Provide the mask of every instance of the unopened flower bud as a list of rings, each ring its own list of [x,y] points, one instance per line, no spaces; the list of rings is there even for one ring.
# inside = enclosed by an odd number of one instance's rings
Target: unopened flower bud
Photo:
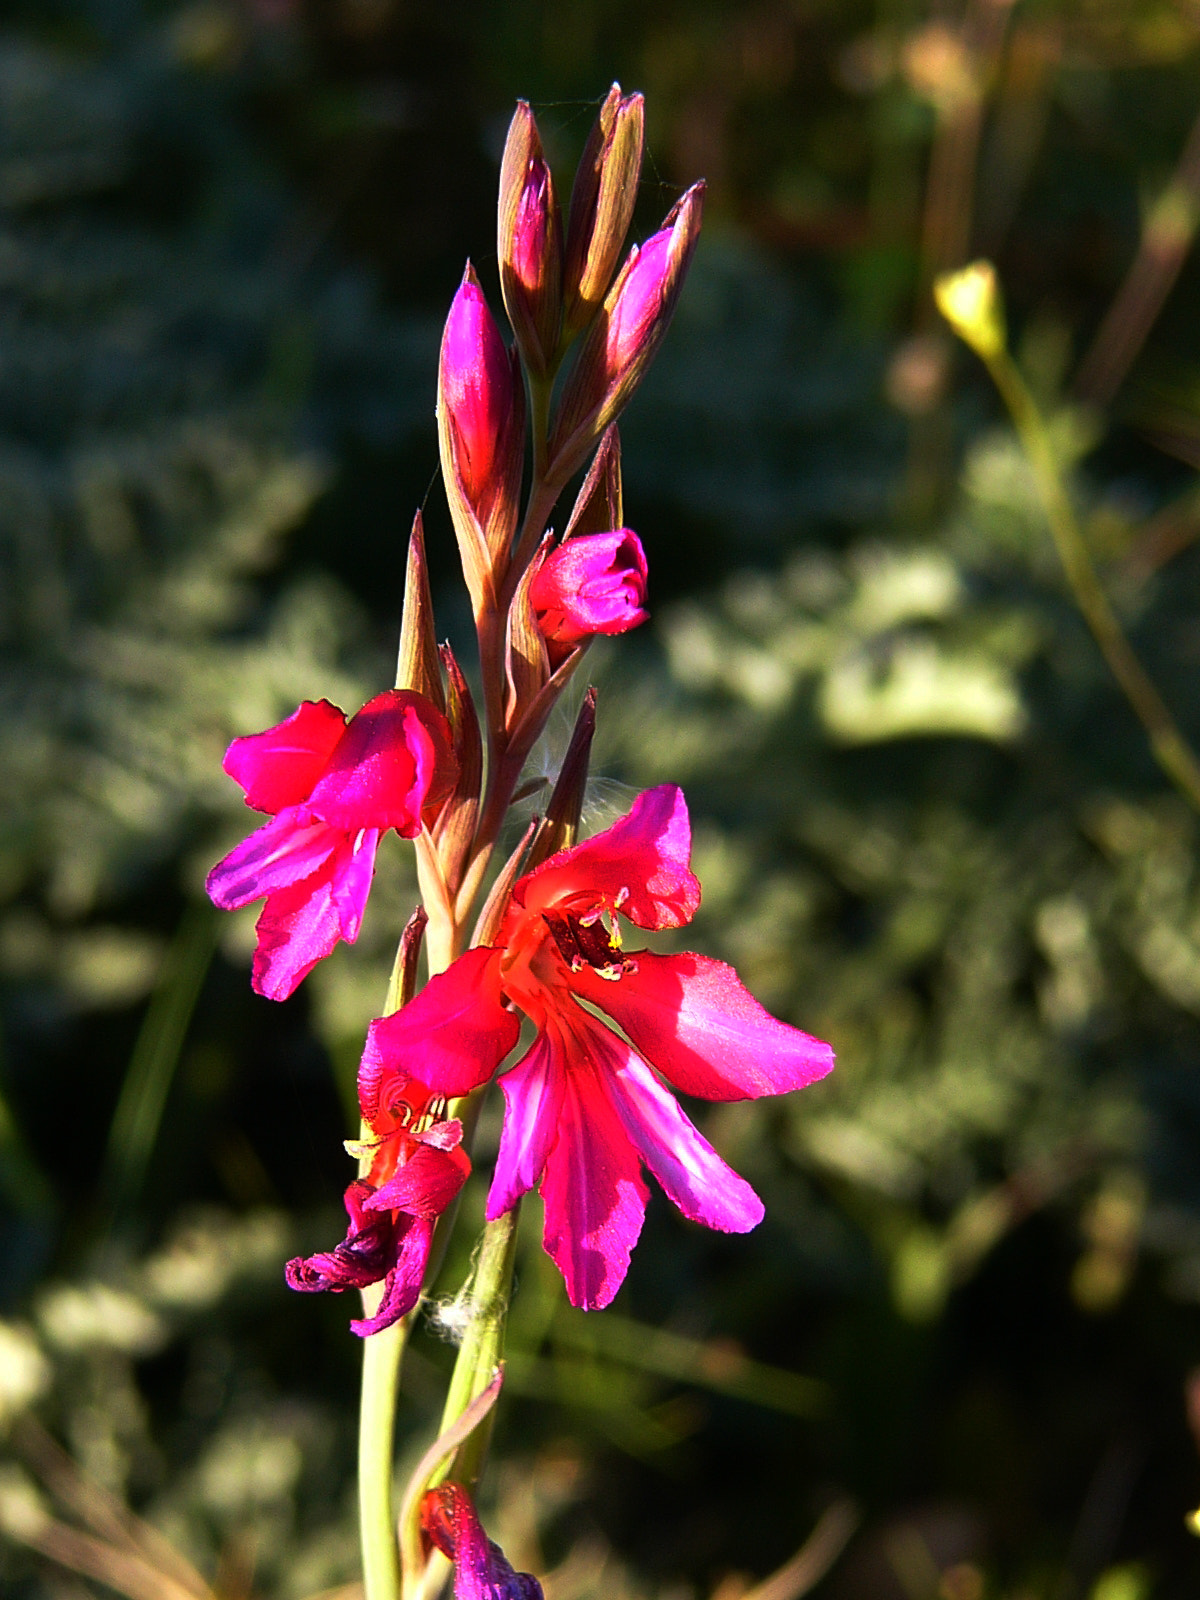
[[[561,323],[562,229],[550,174],[535,121],[527,102],[520,101],[510,126],[501,168],[498,220],[498,253],[503,301],[524,359],[532,372],[545,376],[557,353]]]
[[[955,332],[985,361],[1004,350],[1006,340],[1005,321],[994,267],[989,261],[979,260],[957,271],[943,274],[935,280],[933,291],[938,308]]]
[[[619,85],[614,84],[603,104],[580,161],[572,191],[567,236],[564,275],[564,321],[569,335],[586,325],[605,296],[632,218],[640,173],[644,138],[644,115],[642,95],[622,96]]]
[[[508,354],[472,267],[468,267],[447,318],[442,343],[439,379],[440,397],[456,445],[455,462],[460,482],[473,506],[478,504],[492,481],[499,451],[504,441],[513,407],[513,377]]]
[[[644,606],[648,569],[639,537],[630,529],[619,529],[571,538],[548,555],[531,583],[531,599],[543,635],[550,643],[569,645],[596,634],[614,635],[627,632],[648,619]]]
[[[705,186],[700,182],[689,189],[668,216],[662,229],[631,253],[607,297],[602,312],[584,342],[567,383],[552,436],[550,453],[555,477],[566,478],[577,468],[596,436],[621,412],[640,382],[666,333],[700,232]]]
[[[469,589],[478,612],[484,590],[504,561],[517,518],[524,440],[524,398],[514,359],[505,346],[472,267],[468,266],[447,318],[440,354],[438,419],[443,473]]]

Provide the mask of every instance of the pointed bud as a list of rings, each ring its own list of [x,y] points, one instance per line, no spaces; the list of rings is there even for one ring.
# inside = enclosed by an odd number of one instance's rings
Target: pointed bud
[[[455,788],[432,829],[444,878],[451,893],[456,893],[474,833],[479,807],[483,770],[482,744],[477,716],[470,691],[450,646],[445,645],[440,652],[448,687],[446,711],[451,730],[453,751],[458,762],[458,778]]]
[[[551,475],[559,482],[569,477],[586,454],[597,434],[614,420],[628,402],[653,359],[669,326],[699,234],[705,186],[700,182],[688,190],[666,219],[663,228],[631,253],[607,297],[602,312],[584,342],[566,384],[550,443]]]
[[[575,537],[622,527],[624,522],[620,438],[614,423],[605,432],[577,497],[564,536],[564,541]]]
[[[396,688],[414,690],[434,703],[440,711],[445,711],[445,700],[440,669],[426,559],[422,516],[419,510],[415,516],[409,544],[396,680]]]
[[[535,120],[527,102],[519,101],[508,134],[501,168],[498,219],[498,253],[502,291],[505,307],[526,365],[538,376],[546,376],[557,354],[561,324],[562,229],[550,171],[544,155]]]
[[[524,451],[524,395],[515,359],[506,348],[473,270],[469,263],[447,318],[440,353],[438,418],[442,469],[469,590],[478,615],[481,599],[503,568],[516,522]]]
[[[603,104],[580,161],[571,195],[564,272],[564,323],[569,336],[587,324],[605,296],[626,237],[636,201],[644,144],[644,112],[641,94],[622,97],[619,85],[614,84]]]
[[[588,780],[590,755],[595,730],[597,693],[595,687],[589,687],[581,704],[572,735],[541,827],[532,848],[525,870],[530,871],[557,851],[571,847],[576,841],[580,825]]]

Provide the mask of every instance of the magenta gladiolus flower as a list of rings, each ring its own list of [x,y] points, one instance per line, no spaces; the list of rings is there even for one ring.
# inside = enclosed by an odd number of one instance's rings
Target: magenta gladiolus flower
[[[461,1122],[436,1120],[436,1109],[424,1087],[411,1081],[398,1085],[386,1105],[377,1105],[370,1125],[377,1137],[367,1145],[373,1153],[368,1177],[349,1184],[344,1199],[350,1222],[346,1238],[331,1251],[287,1262],[286,1281],[292,1289],[308,1292],[360,1289],[382,1280],[385,1292],[373,1317],[350,1321],[352,1331],[364,1337],[380,1331],[406,1315],[418,1302],[427,1266],[435,1221],[456,1197],[470,1171],[470,1161],[461,1147]]]
[[[425,1493],[421,1505],[421,1524],[429,1540],[455,1564],[454,1600],[542,1600],[543,1592],[540,1583],[533,1575],[515,1571],[499,1546],[487,1538],[468,1494],[460,1484],[449,1482]]]
[[[469,267],[451,305],[444,330],[441,352],[440,390],[454,439],[456,463],[465,494],[476,511],[492,487],[499,458],[508,446],[514,403],[514,375],[509,356],[484,294]]]
[[[609,635],[625,633],[648,619],[644,604],[648,569],[641,542],[631,529],[615,530],[570,538],[549,554],[531,584],[530,597],[545,639],[565,646],[597,633]]]
[[[494,947],[469,950],[398,1013],[372,1023],[363,1060],[363,1079],[377,1085],[392,1073],[416,1075],[434,1094],[457,1097],[486,1082],[518,1040],[517,1008],[535,1024],[538,1034],[526,1055],[499,1080],[506,1102],[503,1133],[487,1206],[488,1218],[497,1218],[540,1179],[545,1211],[544,1245],[563,1273],[571,1303],[590,1309],[607,1306],[623,1280],[648,1200],[643,1164],[686,1217],[725,1232],[747,1232],[761,1220],[764,1207],[750,1186],[727,1166],[684,1114],[656,1073],[684,1093],[713,1101],[752,1098],[801,1088],[826,1074],[834,1064],[830,1046],[771,1017],[744,988],[731,967],[701,955],[622,951],[616,914],[645,929],[679,928],[692,918],[700,900],[699,883],[689,870],[690,828],[682,791],[670,784],[645,792],[612,828],[553,857],[517,881]]]
[[[454,777],[450,729],[444,717],[423,695],[393,689],[374,698],[350,719],[328,701],[305,702],[282,723],[261,733],[233,740],[224,758],[224,770],[244,788],[248,806],[276,815],[211,869],[206,890],[218,908],[234,910],[265,896],[251,978],[256,991],[272,999],[284,999],[341,938],[353,943],[360,929],[380,835],[390,827],[408,839],[420,833],[423,808],[444,794]]]

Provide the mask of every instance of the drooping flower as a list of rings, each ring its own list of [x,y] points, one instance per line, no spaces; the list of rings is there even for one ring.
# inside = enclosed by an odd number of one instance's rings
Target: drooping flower
[[[390,827],[409,839],[421,831],[423,810],[445,792],[454,775],[449,728],[444,716],[423,695],[393,689],[374,698],[347,722],[344,712],[326,701],[306,701],[282,723],[263,732],[234,740],[224,757],[224,770],[245,789],[247,805],[275,816],[215,865],[207,877],[207,893],[218,907],[232,911],[265,896],[251,978],[256,991],[272,999],[284,999],[341,938],[351,943],[357,938],[373,874],[378,838]]]
[[[365,1145],[373,1155],[368,1175],[349,1184],[344,1199],[350,1221],[346,1238],[331,1251],[289,1261],[285,1273],[290,1288],[306,1292],[355,1290],[383,1280],[382,1298],[373,1316],[350,1321],[352,1332],[364,1337],[380,1331],[408,1314],[419,1298],[427,1266],[436,1218],[452,1203],[470,1171],[470,1161],[461,1147],[462,1127],[458,1120],[438,1120],[439,1105],[421,1084],[394,1080],[385,1104],[377,1102],[371,1124],[375,1137]]]
[[[543,1592],[540,1583],[532,1574],[516,1572],[498,1545],[488,1539],[468,1494],[460,1484],[449,1482],[426,1492],[421,1504],[421,1525],[431,1543],[455,1563],[454,1600],[542,1600]]]
[[[723,1231],[748,1232],[763,1216],[761,1201],[693,1126],[657,1074],[683,1093],[708,1100],[736,1100],[795,1090],[823,1076],[834,1063],[830,1046],[769,1016],[726,964],[698,954],[624,953],[617,926],[618,913],[643,929],[677,928],[690,921],[700,901],[699,883],[689,870],[690,828],[682,792],[671,784],[645,792],[610,829],[547,860],[517,882],[494,945],[468,951],[399,1012],[372,1023],[363,1060],[363,1079],[378,1086],[394,1074],[416,1076],[436,1094],[459,1096],[486,1082],[518,1040],[518,1009],[538,1030],[529,1052],[499,1079],[506,1103],[501,1143],[487,1205],[489,1219],[500,1215],[540,1179],[545,1211],[544,1245],[563,1273],[571,1303],[591,1309],[608,1305],[624,1277],[648,1199],[643,1164],[686,1217]]]
[[[644,608],[648,568],[641,542],[633,531],[625,528],[569,538],[549,554],[534,577],[529,593],[542,634],[552,644],[569,645],[595,634],[614,635],[624,633],[646,621],[649,615]]]

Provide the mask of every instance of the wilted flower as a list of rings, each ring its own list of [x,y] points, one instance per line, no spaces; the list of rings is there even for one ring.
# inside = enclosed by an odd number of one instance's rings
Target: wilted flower
[[[396,1075],[381,1098],[379,1083],[363,1085],[363,1115],[374,1137],[350,1148],[371,1157],[366,1178],[352,1182],[343,1196],[350,1222],[346,1238],[331,1251],[289,1261],[286,1270],[287,1283],[295,1290],[311,1292],[364,1287],[383,1280],[384,1294],[373,1317],[351,1321],[351,1329],[361,1336],[372,1335],[403,1317],[417,1303],[424,1278],[436,1219],[456,1197],[470,1171],[470,1161],[461,1146],[462,1126],[458,1120],[441,1120],[441,1104],[420,1084]]]
[[[283,722],[264,732],[234,740],[224,757],[224,770],[244,788],[248,805],[275,817],[230,852],[207,876],[207,893],[218,907],[232,911],[265,896],[252,972],[253,988],[271,999],[284,999],[341,938],[352,943],[358,935],[373,874],[378,839],[390,827],[408,839],[420,833],[423,808],[445,793],[454,777],[449,725],[438,709],[418,693],[392,690],[375,697],[349,720],[329,701],[305,702]]]
[[[601,834],[554,856],[517,881],[493,947],[469,950],[398,1013],[372,1023],[361,1072],[372,1083],[412,1072],[435,1094],[461,1096],[487,1081],[518,1039],[517,1007],[538,1029],[528,1054],[499,1079],[507,1109],[486,1215],[495,1219],[540,1179],[545,1209],[544,1245],[563,1273],[571,1303],[591,1309],[606,1306],[622,1283],[649,1195],[641,1170],[643,1162],[685,1216],[722,1231],[745,1232],[760,1222],[764,1209],[751,1187],[725,1164],[682,1111],[650,1066],[685,1094],[713,1100],[735,1100],[798,1089],[827,1073],[834,1059],[829,1046],[771,1017],[744,988],[731,967],[698,954],[623,953],[616,913],[645,929],[675,928],[689,922],[699,904],[700,886],[688,868],[690,828],[682,792],[669,784],[640,795],[628,815]],[[624,1038],[587,1007],[611,1019]]]
[[[568,645],[595,634],[617,635],[630,630],[648,619],[644,604],[648,571],[642,544],[632,529],[619,529],[568,539],[548,555],[532,580],[530,595],[542,634],[551,644]]]
[[[515,1571],[498,1545],[487,1538],[468,1494],[459,1484],[448,1482],[426,1493],[421,1504],[421,1525],[432,1544],[455,1563],[454,1600],[542,1600],[543,1590],[534,1575]]]

